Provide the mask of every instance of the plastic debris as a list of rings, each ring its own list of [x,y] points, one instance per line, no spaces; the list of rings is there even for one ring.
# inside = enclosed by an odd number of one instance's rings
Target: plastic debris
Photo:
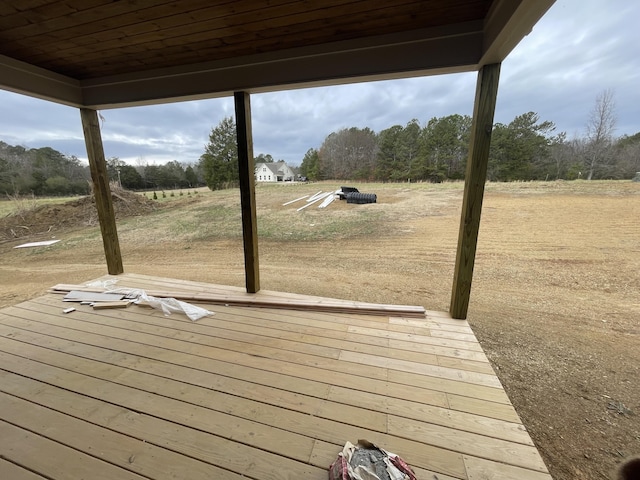
[[[110,290],[105,293],[120,293],[124,294],[129,298],[135,298],[134,303],[140,305],[147,305],[155,309],[161,310],[165,316],[175,313],[181,313],[186,315],[190,320],[195,321],[206,316],[214,315],[214,313],[201,307],[196,306],[192,304],[172,298],[164,298],[150,296],[144,290],[138,289],[119,288],[119,289]]]
[[[98,280],[84,284],[88,287],[105,288],[109,288],[114,286],[118,281],[118,279],[109,279],[105,280]]]

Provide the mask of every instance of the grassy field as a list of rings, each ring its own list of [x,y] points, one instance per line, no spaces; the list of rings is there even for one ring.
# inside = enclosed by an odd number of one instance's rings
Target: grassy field
[[[32,210],[37,207],[43,205],[53,205],[65,203],[79,197],[35,197],[31,195],[19,195],[15,196],[5,196],[4,198],[0,198],[0,218],[10,215]]]
[[[626,181],[487,183],[468,319],[556,480],[609,478],[612,469],[624,456],[640,452],[640,341],[640,184]],[[373,302],[421,305],[434,310],[449,310],[463,183],[438,184],[354,184],[362,192],[378,194],[378,204],[352,205],[336,201],[324,210],[313,207],[296,211],[305,201],[282,205],[301,196],[338,189],[338,183],[258,185],[257,192],[261,286],[265,289]],[[168,195],[151,212],[119,219],[118,228],[126,272],[243,286],[244,276],[239,191],[204,191],[194,195]],[[95,221],[79,217],[76,225],[58,229],[43,221],[30,227],[39,241],[56,236],[62,241],[49,248],[13,250],[18,240],[0,242],[1,307],[35,296],[57,283],[80,283],[106,273],[100,233]]]

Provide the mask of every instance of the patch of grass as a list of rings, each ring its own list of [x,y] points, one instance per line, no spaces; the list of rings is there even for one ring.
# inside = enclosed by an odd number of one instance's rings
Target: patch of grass
[[[0,217],[4,217],[10,215],[19,215],[23,212],[25,213],[33,210],[39,206],[44,205],[52,205],[65,203],[79,197],[36,197],[33,195],[8,195],[1,199],[0,200]]]
[[[257,187],[257,204],[258,236],[262,240],[289,242],[353,238],[384,234],[388,229],[388,224],[397,213],[386,205],[348,205],[337,200],[325,209],[318,209],[316,204],[303,211],[296,211],[303,203],[282,207],[283,203],[306,194],[311,195],[320,190],[333,192],[339,187],[333,184],[313,185],[272,185]],[[128,218],[119,222],[118,231],[123,242],[131,242],[141,245],[145,243],[154,244],[162,241],[185,242],[226,239],[242,240],[242,226],[239,191],[235,189],[202,192],[195,198],[183,198],[183,202],[177,201],[179,197],[165,198],[162,208],[142,217]],[[371,191],[382,184],[366,185],[366,191]]]
[[[341,185],[331,182],[319,182],[312,184],[264,184],[256,186],[258,231],[260,240],[289,243],[399,236],[412,231],[412,224],[424,217],[437,217],[450,214],[449,210],[461,204],[464,182],[449,182],[441,184],[420,183],[416,184],[344,183],[358,188],[361,192],[378,194],[378,204],[356,205],[337,200],[324,209],[317,208],[320,202],[298,212],[297,209],[305,204],[304,199],[289,205],[282,205],[304,195],[312,195],[319,191],[335,191]],[[212,240],[242,240],[242,229],[239,189],[212,191],[204,189],[197,195],[180,197],[179,193],[172,197],[169,190],[165,198],[158,200],[159,209],[144,215],[118,220],[118,233],[122,243],[141,247],[167,242],[181,244],[183,248],[193,242]],[[537,195],[551,192],[558,193],[591,195],[614,194],[609,192],[640,194],[640,184],[628,182],[582,182],[567,182],[488,183],[486,189],[489,193],[509,195]],[[87,232],[86,241],[96,241],[100,235],[99,228]]]
[[[177,228],[182,230],[191,240],[223,239],[242,238],[242,229],[240,205],[227,205],[215,203],[196,208],[188,217],[178,223]]]
[[[565,195],[598,195],[617,196],[631,194],[640,194],[640,184],[632,182],[628,180],[575,180],[569,181],[560,180],[556,181],[503,182],[488,182],[485,187],[486,191],[504,194],[511,194],[519,196],[534,195],[546,195],[550,193],[559,193]]]
[[[360,206],[354,205],[352,211],[331,211],[331,206],[319,212],[287,212],[279,211],[273,212],[261,211],[258,215],[258,234],[261,239],[287,242],[355,238],[376,234],[381,234],[384,228],[385,212],[374,207],[376,206]]]

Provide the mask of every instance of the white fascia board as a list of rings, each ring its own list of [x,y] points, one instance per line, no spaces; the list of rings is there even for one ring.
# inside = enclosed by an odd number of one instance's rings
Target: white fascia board
[[[9,91],[59,103],[65,105],[79,107],[83,105],[82,92],[79,81],[14,59],[0,54],[0,88]]]
[[[334,43],[267,54],[255,55],[223,61],[157,70],[150,72],[81,81],[85,107],[100,109],[229,96],[235,91],[255,93],[324,85],[332,85],[476,70],[482,54],[483,41],[482,22],[469,22],[463,24]]]
[[[534,26],[553,4],[556,0],[495,0],[485,20],[483,54],[478,66],[502,62],[518,44],[521,40],[531,32]]]

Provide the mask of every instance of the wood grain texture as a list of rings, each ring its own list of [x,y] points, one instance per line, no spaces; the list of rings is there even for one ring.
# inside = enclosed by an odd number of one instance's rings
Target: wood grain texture
[[[482,206],[495,108],[497,97],[500,72],[500,64],[484,65],[478,74],[470,141],[469,154],[465,176],[465,185],[455,264],[450,310],[451,316],[458,319],[466,319],[469,303]]]
[[[82,108],[80,111],[85,141],[91,174],[93,189],[103,242],[108,273],[114,275],[120,274],[124,272],[116,225],[115,215],[109,182],[97,111],[90,109]]]
[[[98,451],[102,460],[117,465],[126,470],[155,478],[164,476],[178,478],[188,471],[190,479],[210,480],[212,477],[239,480],[242,476],[224,470],[213,465],[181,455],[164,448],[126,436],[100,426],[33,403],[23,399],[0,392],[0,411],[3,419],[9,419],[18,427],[38,434],[60,443],[65,443],[70,447],[85,454],[94,455]],[[13,476],[1,477],[14,480]]]
[[[483,480],[490,478],[493,480],[510,480],[514,479],[529,480],[548,480],[551,478],[549,474],[545,472],[534,471],[481,458],[464,456],[464,461],[468,476],[468,480]]]
[[[64,445],[0,420],[0,438],[2,438],[2,452],[3,458],[20,465],[27,465],[29,469],[53,479],[90,478],[98,480],[107,480],[115,478],[126,480],[144,480],[145,477],[135,474]]]
[[[232,58],[260,52],[276,52],[287,49],[338,41],[480,20],[487,14],[491,2],[487,0],[445,1],[393,0],[343,0],[303,1],[283,0],[234,2],[227,0],[212,3],[204,0],[137,2],[113,2],[105,0],[60,0],[47,2],[23,1],[19,8],[13,8],[5,2],[0,6],[0,27],[2,31],[3,53],[76,78],[138,71],[147,68],[159,68]]]
[[[368,439],[402,456],[420,475],[445,479],[480,479],[494,468],[499,479],[522,472],[519,478],[549,479],[538,454],[481,349],[477,349],[464,323],[443,322],[445,337],[432,336],[441,326],[426,319],[400,322],[387,317],[270,309],[227,307],[195,323],[180,315],[165,316],[160,312],[139,307],[98,310],[80,304],[72,316],[61,313],[62,296],[51,294],[0,310],[0,472],[17,470],[16,479],[37,480],[39,474],[50,479],[79,478],[97,463],[107,465],[104,477],[161,479],[179,476],[179,472],[191,471],[191,478],[271,480],[274,471],[287,472],[280,478],[321,480],[346,440]],[[221,293],[242,290],[191,282],[124,274],[118,278],[135,280],[137,286],[197,293],[209,290]],[[423,343],[429,338],[460,343],[465,349]],[[301,298],[273,293],[281,301]],[[45,452],[32,460],[30,452]],[[4,438],[13,442],[5,448]],[[468,351],[469,358],[457,355]]]
[[[255,172],[253,152],[253,143],[250,100],[250,95],[246,92],[234,92],[238,156],[238,167],[240,189],[245,268],[245,281],[247,293],[257,293],[260,289],[259,261],[258,248],[258,233],[256,211],[255,180]]]
[[[17,480],[46,480],[45,478],[37,474],[23,468],[0,457],[0,478],[6,479]]]

